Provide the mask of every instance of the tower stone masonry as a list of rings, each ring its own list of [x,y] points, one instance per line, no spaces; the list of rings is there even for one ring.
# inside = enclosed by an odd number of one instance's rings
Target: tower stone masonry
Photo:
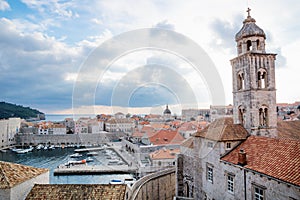
[[[271,137],[277,137],[276,91],[275,86],[275,64],[276,54],[270,53],[266,53],[265,46],[266,35],[262,29],[256,25],[255,19],[250,16],[250,9],[248,9],[248,17],[244,20],[242,29],[236,34],[235,39],[237,43],[237,57],[231,60],[233,83],[233,99],[234,107],[233,111],[234,121],[235,124],[242,124],[251,135],[257,135]]]

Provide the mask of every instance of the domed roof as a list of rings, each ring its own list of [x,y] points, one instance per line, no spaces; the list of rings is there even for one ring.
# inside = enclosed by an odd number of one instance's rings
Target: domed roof
[[[168,107],[168,105],[166,105],[166,109],[164,110],[163,114],[171,114],[171,112]]]
[[[266,36],[263,30],[255,24],[256,20],[250,16],[250,13],[248,13],[248,17],[243,21],[243,26],[240,31],[236,34],[235,39],[237,41],[243,38],[253,36],[261,36],[265,38],[266,38]],[[247,11],[250,12],[250,10]]]

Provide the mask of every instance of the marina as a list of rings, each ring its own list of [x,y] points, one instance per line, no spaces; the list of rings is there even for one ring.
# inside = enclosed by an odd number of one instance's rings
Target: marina
[[[0,160],[10,162],[42,168],[48,168],[50,172],[49,176],[51,184],[74,184],[78,183],[87,184],[109,184],[110,180],[115,179],[120,179],[124,181],[126,179],[131,179],[136,172],[136,168],[132,167],[129,167],[127,163],[130,162],[119,155],[117,145],[114,148],[110,147],[103,149],[103,147],[95,149],[95,148],[88,149],[89,151],[84,150],[79,153],[74,150],[81,150],[74,147],[64,147],[56,146],[51,150],[49,145],[47,149],[43,148],[47,145],[39,145],[39,146],[28,148],[22,148],[22,150],[29,149],[33,150],[23,153],[17,153],[17,151],[21,151],[21,147],[4,150],[0,152]],[[74,157],[74,154],[83,156]]]

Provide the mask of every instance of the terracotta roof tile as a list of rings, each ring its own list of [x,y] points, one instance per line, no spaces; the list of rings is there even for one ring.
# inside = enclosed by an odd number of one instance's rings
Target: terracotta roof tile
[[[233,119],[229,117],[225,117],[225,118],[216,119],[216,120],[202,130],[194,134],[195,137],[202,137],[213,140],[218,141],[226,141],[239,140],[243,140],[247,138],[248,134],[248,133],[241,124],[233,124]]]
[[[256,136],[250,136],[242,143],[236,148],[228,154],[223,157],[222,160],[235,164],[238,164],[238,153],[241,148],[246,152],[247,156],[247,164],[243,167],[253,170],[287,182],[300,186],[300,141],[298,140],[287,139],[279,138],[271,138]]]
[[[149,138],[150,142],[155,145],[159,145],[174,144],[181,144],[184,139],[181,134],[177,131],[169,130],[160,130],[154,135],[150,137]]]
[[[49,171],[48,169],[41,168],[37,168],[29,166],[0,161],[0,188],[3,189],[8,189],[14,187],[14,186],[33,178],[34,178],[40,175]]]
[[[41,200],[39,199],[48,200],[60,200],[81,199],[93,199],[95,200],[100,199],[119,200],[124,199],[127,185],[123,184],[116,185],[84,184],[36,184],[32,189],[28,195],[27,194],[26,200]]]
[[[168,149],[165,148],[158,150],[150,154],[150,158],[153,160],[170,159],[174,159],[176,158],[176,154],[180,153],[180,149],[179,148],[177,149]]]
[[[277,125],[278,137],[283,138],[297,139],[300,140],[300,120],[296,121],[278,121]]]

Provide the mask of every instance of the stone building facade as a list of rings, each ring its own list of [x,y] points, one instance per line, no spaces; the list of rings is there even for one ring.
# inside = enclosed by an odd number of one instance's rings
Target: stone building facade
[[[186,198],[199,199],[252,199],[256,200],[275,199],[300,199],[300,140],[291,136],[290,132],[298,132],[297,125],[283,121],[279,132],[277,127],[275,76],[275,54],[269,54],[265,52],[265,32],[255,24],[255,20],[250,15],[250,9],[248,9],[248,15],[244,22],[242,29],[236,34],[238,56],[231,60],[233,77],[233,118],[220,118],[213,122],[207,127],[195,134],[181,145],[181,153],[177,156],[176,177],[176,194],[178,199]],[[300,120],[295,122],[300,124]]]
[[[8,118],[10,119],[6,119],[0,120],[0,148],[6,148],[15,144],[16,143],[15,139],[15,135],[19,132],[22,120],[19,118]]]

